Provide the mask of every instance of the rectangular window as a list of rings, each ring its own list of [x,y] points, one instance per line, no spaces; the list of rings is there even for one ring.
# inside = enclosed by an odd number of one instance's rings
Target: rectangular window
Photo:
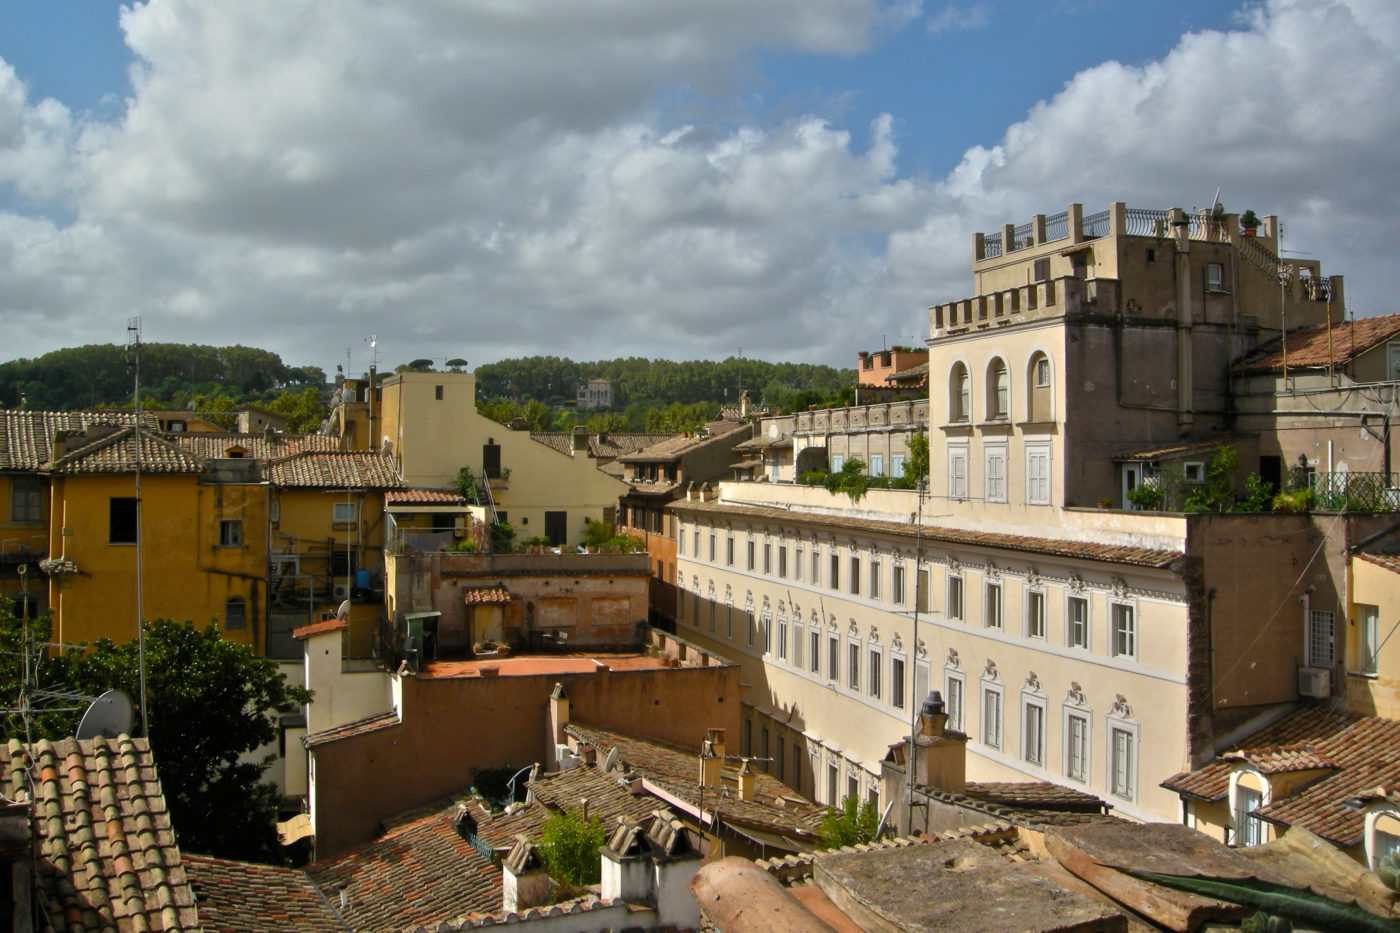
[[[772,544],[765,540],[762,551],[763,557],[762,561],[763,565],[763,573],[766,575],[772,575]]]
[[[984,586],[984,627],[991,629],[999,629],[1003,628],[1002,603],[1002,589],[1000,583],[987,582]]]
[[[984,687],[983,692],[982,715],[982,732],[984,744],[995,749],[1000,749],[1002,745],[1002,694],[1000,690]]]
[[[1205,271],[1205,286],[1207,291],[1218,292],[1224,290],[1223,279],[1223,265],[1218,263],[1207,263]]]
[[[714,532],[710,532],[708,536],[708,556],[711,563],[716,562],[717,556],[717,537]]]
[[[776,752],[774,756],[774,762],[776,765],[776,775],[779,781],[784,780],[784,773],[786,758],[786,746],[785,741],[780,735],[776,739]]]
[[[848,645],[848,670],[849,686],[851,690],[858,690],[860,683],[860,644],[852,643]]]
[[[1044,706],[1034,702],[1025,702],[1023,709],[1023,725],[1022,744],[1023,758],[1027,763],[1043,767],[1045,760],[1045,711]]]
[[[902,478],[904,474],[906,455],[902,454],[892,454],[891,461],[890,474],[892,478]]]
[[[1030,638],[1044,639],[1045,635],[1045,595],[1043,591],[1031,590],[1026,593],[1026,636]]]
[[[354,522],[356,513],[354,502],[337,502],[332,504],[332,519],[335,524],[348,524]]]
[[[840,454],[833,454],[831,457],[831,473],[840,473],[844,466],[844,456]]]
[[[441,385],[435,385],[435,400],[443,400],[444,396],[444,387]]]
[[[1004,503],[1006,499],[1006,448],[1002,446],[990,446],[985,449],[985,474],[984,478],[985,486],[984,491],[985,499],[990,502]]]
[[[43,520],[45,483],[29,477],[11,476],[11,493],[10,514],[12,522],[27,524],[41,523]]]
[[[109,544],[135,544],[137,540],[137,499],[130,497],[112,497],[109,506]]]
[[[243,525],[241,520],[220,520],[220,547],[241,547],[243,543]]]
[[[1049,505],[1051,501],[1050,492],[1050,464],[1051,451],[1048,445],[1026,446],[1026,500],[1031,505]]]
[[[779,578],[785,579],[787,575],[788,549],[787,544],[781,544],[777,550],[777,574]]]
[[[1136,656],[1136,632],[1134,607],[1126,604],[1114,603],[1111,608],[1112,632],[1112,654],[1116,657],[1127,657],[1132,658]]]
[[[733,630],[733,608],[731,604],[726,604],[726,638],[732,642],[734,635]]]
[[[931,608],[931,581],[929,568],[919,568],[916,574],[916,607],[919,612],[928,612]]]
[[[777,646],[778,654],[780,660],[786,661],[788,657],[788,621],[786,616],[778,616]]]
[[[948,451],[947,492],[948,497],[954,499],[967,499],[967,449],[963,447],[950,447]]]
[[[1034,379],[1036,388],[1042,388],[1049,387],[1050,383],[1050,366],[1048,358],[1042,356],[1036,360],[1034,367]]]
[[[280,499],[276,498],[271,498],[269,505],[269,521],[275,524],[280,523]]]
[[[835,635],[828,638],[828,679],[834,683],[839,681],[839,640]]]
[[[1033,280],[1037,282],[1047,281],[1050,277],[1050,260],[1048,256],[1043,258],[1036,259],[1033,264]]]
[[[696,528],[692,534],[692,549],[695,557],[698,561],[701,553],[700,547],[700,531]]]
[[[838,805],[839,801],[837,798],[839,782],[839,771],[838,766],[834,763],[828,764],[827,795],[827,803],[832,806]]]
[[[850,558],[850,591],[852,595],[859,595],[861,579],[860,578],[861,562],[859,556],[853,554]]]
[[[884,467],[883,456],[879,454],[872,454],[870,458],[869,475],[873,477],[879,477],[884,475]]]
[[[870,696],[875,699],[880,699],[882,695],[882,654],[878,651],[872,649],[869,653],[868,686],[868,691]]]
[[[735,555],[734,550],[734,539],[732,535],[728,535],[726,539],[726,564],[731,567],[734,566]]]
[[[1378,673],[1378,642],[1379,610],[1377,606],[1369,605],[1358,605],[1358,627],[1359,631],[1358,648],[1358,668],[1365,673]]]
[[[684,557],[686,553],[685,538],[682,533],[679,537],[677,545],[677,554]],[[698,549],[696,555],[698,558]]]
[[[752,609],[746,609],[745,614],[746,640],[746,647],[752,648],[755,643],[755,638],[756,618]]]
[[[1236,844],[1240,846],[1256,846],[1263,844],[1263,822],[1252,813],[1263,805],[1262,792],[1239,784],[1236,788],[1236,805],[1235,822],[1237,835]]]
[[[892,573],[891,600],[894,605],[899,606],[903,606],[905,601],[904,586],[904,565],[902,562],[893,564]]]
[[[821,584],[820,575],[820,554],[814,545],[811,554],[811,585],[816,586]]]
[[[839,584],[840,572],[839,574],[840,562],[839,556],[834,550],[830,555],[830,571],[828,583],[829,587],[834,590],[839,590]]]
[[[815,674],[820,672],[820,649],[821,635],[817,628],[813,627],[809,634],[809,657],[808,662],[810,672]]]
[[[892,706],[899,709],[905,709],[905,663],[902,658],[892,657],[890,671],[890,698]]]
[[[1070,712],[1066,717],[1066,758],[1065,773],[1068,778],[1083,783],[1087,782],[1089,770],[1089,722],[1086,716]]]
[[[755,542],[750,538],[746,544],[746,555],[747,561],[746,565],[747,569],[752,572],[756,569],[756,553]]]
[[[225,627],[230,630],[246,628],[246,601],[241,597],[231,597],[226,601]]]
[[[1066,638],[1068,646],[1086,649],[1089,647],[1089,605],[1087,597],[1077,596],[1069,596],[1066,603]]]
[[[877,559],[872,559],[869,563],[867,585],[869,597],[874,600],[879,600],[881,593],[881,562]]]
[[[1110,743],[1112,760],[1110,764],[1111,777],[1110,786],[1111,793],[1119,797],[1131,800],[1135,797],[1136,775],[1136,745],[1134,733],[1121,727],[1111,727]]]
[[[793,579],[797,582],[802,582],[803,569],[803,565],[805,554],[804,549],[800,546],[796,546],[794,550],[793,573]]]
[[[961,676],[947,675],[945,679],[945,709],[949,717],[947,727],[960,732],[964,731],[964,682]]]
[[[960,576],[948,576],[947,581],[948,596],[947,603],[947,616],[950,621],[964,622],[965,618],[964,579]]]
[[[1308,622],[1308,666],[1316,668],[1332,668],[1334,661],[1334,613],[1329,610],[1310,610]]]

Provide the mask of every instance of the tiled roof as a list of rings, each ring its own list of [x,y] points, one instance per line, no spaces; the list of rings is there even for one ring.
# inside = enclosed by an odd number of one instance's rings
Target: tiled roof
[[[345,452],[315,452],[295,454],[269,463],[266,470],[267,477],[273,485],[281,487],[299,487],[392,489],[404,486],[395,471],[392,459],[387,453],[362,451]]]
[[[1400,313],[1381,316],[1357,319],[1328,327],[1323,325],[1295,330],[1287,335],[1286,351],[1288,368],[1325,368],[1331,361],[1334,365],[1346,363],[1383,342],[1400,334]],[[1233,371],[1237,374],[1263,373],[1282,370],[1285,348],[1282,339],[1275,339],[1234,364]]]
[[[1159,568],[1165,568],[1184,555],[1180,551],[1103,543],[1018,535],[925,525],[921,532],[922,539],[957,545],[993,547],[1008,550]],[[818,530],[862,531],[914,538],[921,533],[914,523],[852,518],[843,516],[810,514],[776,508],[734,504],[714,499],[704,502],[693,500],[676,500],[666,507],[680,512],[757,518],[777,523],[809,525]]]
[[[1221,446],[1229,446],[1241,441],[1256,440],[1258,436],[1253,434],[1221,434],[1210,437],[1187,440],[1181,440],[1144,449],[1136,449],[1117,454],[1109,459],[1118,461],[1147,460],[1200,451],[1201,452],[1213,451]]]
[[[588,456],[600,459],[615,459],[627,454],[634,453],[647,447],[678,435],[670,433],[617,433],[609,432],[605,434],[590,434],[588,441]],[[530,433],[532,439],[565,455],[572,455],[573,439],[569,432]]]
[[[1050,782],[1036,781],[1018,782],[966,782],[964,791],[967,795],[988,801],[1024,807],[1079,809],[1102,811],[1104,802],[1095,795]]]
[[[475,586],[463,588],[464,601],[468,605],[504,605],[509,603],[512,598],[508,590],[501,586]]]
[[[887,376],[885,382],[899,382],[920,381],[928,375],[929,369],[929,362],[925,361],[898,371]]]
[[[173,833],[147,740],[122,736],[115,739],[40,741],[28,749],[17,740],[9,740],[3,792],[10,799],[33,799],[32,818],[38,858],[37,899],[55,928],[73,932],[124,930],[195,931],[200,929],[195,902]]]
[[[0,410],[0,470],[38,470],[52,459],[55,434],[59,432],[81,432],[93,426],[129,427],[135,423],[135,412],[122,410],[73,411],[69,412]],[[159,431],[159,421],[148,412],[143,412],[142,429],[153,431]]]
[[[309,933],[345,933],[346,928],[327,900],[302,871],[266,865],[230,861],[197,855],[185,855],[184,863],[198,903],[199,921],[205,933],[249,933],[253,931],[294,930]]]
[[[528,784],[534,801],[553,811],[581,811],[585,799],[590,819],[597,817],[610,832],[620,818],[632,821],[644,819],[661,806],[656,798],[646,793],[634,795],[620,780],[617,773],[606,773],[599,768],[583,766],[544,775]]]
[[[1362,837],[1364,814],[1347,806],[1346,801],[1377,786],[1400,782],[1400,721],[1363,716],[1343,710],[1303,708],[1247,738],[1236,752],[1226,755],[1193,772],[1178,774],[1161,784],[1169,790],[1208,801],[1222,800],[1228,791],[1229,776],[1238,759],[1259,760],[1275,770],[1309,770],[1331,766],[1332,772],[1289,796],[1279,798],[1255,812],[1262,818],[1282,826],[1301,826],[1343,848],[1358,844]]]
[[[340,725],[304,736],[302,740],[304,747],[311,749],[327,743],[345,738],[369,733],[399,725],[401,720],[396,712],[390,711]]]
[[[1394,573],[1400,573],[1400,554],[1366,550],[1356,553],[1359,558],[1382,567]]]
[[[1334,762],[1301,742],[1289,745],[1253,748],[1238,753],[1221,756],[1222,760],[1233,761],[1247,761],[1262,774],[1272,774],[1335,768]]]
[[[449,506],[465,506],[468,502],[454,491],[443,489],[434,489],[414,488],[392,490],[386,493],[386,505],[391,506],[416,505]]]
[[[173,443],[203,458],[226,458],[232,448],[241,449],[247,458],[267,461],[307,452],[336,452],[339,448],[339,438],[332,435],[312,434],[218,433],[184,432],[165,435]]]
[[[452,807],[397,827],[377,839],[331,859],[309,865],[305,872],[327,898],[338,904],[342,889],[348,902],[340,911],[351,929],[373,933],[417,926],[432,927],[471,912],[493,912],[502,909],[501,870],[476,851],[452,823]]]
[[[294,638],[300,640],[319,634],[341,630],[348,628],[347,620],[335,618],[335,619],[324,620],[297,627],[291,631]]]
[[[565,730],[577,739],[595,747],[600,761],[612,750],[616,749],[622,769],[634,771],[676,797],[698,807],[703,797],[697,784],[699,775],[699,749],[691,750],[575,722],[568,725]],[[763,772],[756,773],[756,800],[745,801],[732,794],[725,796],[712,788],[706,788],[703,800],[706,809],[719,812],[728,821],[769,829],[785,835],[803,837],[815,835],[825,808],[807,801],[796,791]]]
[[[53,472],[66,475],[100,473],[111,474],[134,473],[136,469],[138,443],[135,428],[126,428],[82,446],[73,447],[49,467]],[[141,430],[139,437],[139,464],[141,473],[203,473],[212,469],[207,461],[173,444],[157,433]]]

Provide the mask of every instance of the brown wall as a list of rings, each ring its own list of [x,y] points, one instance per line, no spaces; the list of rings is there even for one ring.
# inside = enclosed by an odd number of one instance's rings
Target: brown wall
[[[556,683],[563,683],[571,702],[571,719],[697,749],[706,728],[724,728],[738,735],[741,691],[738,666],[702,656],[704,666],[562,675],[442,678],[408,678],[403,681],[403,721],[397,726],[320,745],[313,750],[318,858],[332,856],[377,836],[384,818],[469,787],[472,768],[520,767],[553,761],[554,751],[548,725],[548,698]]]

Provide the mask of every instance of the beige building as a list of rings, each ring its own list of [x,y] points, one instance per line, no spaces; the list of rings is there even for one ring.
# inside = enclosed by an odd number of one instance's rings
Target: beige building
[[[581,540],[588,520],[612,523],[618,498],[629,489],[624,482],[598,470],[596,461],[588,456],[587,446],[566,453],[477,413],[475,405],[475,375],[468,373],[404,373],[388,376],[382,381],[379,444],[391,452],[404,481],[408,486],[445,488],[453,485],[461,468],[467,467],[489,487],[496,521],[511,523],[518,539],[548,537],[555,545],[575,545]]]

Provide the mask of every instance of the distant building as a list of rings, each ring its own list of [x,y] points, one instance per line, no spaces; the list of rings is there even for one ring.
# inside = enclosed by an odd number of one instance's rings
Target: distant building
[[[609,409],[614,406],[614,391],[612,382],[606,379],[594,378],[578,388],[576,397],[578,409],[583,410]]]
[[[928,350],[913,350],[907,347],[896,347],[879,351],[859,351],[857,366],[857,385],[881,387],[901,383],[922,386],[927,378],[927,364],[929,357]],[[914,379],[899,379],[899,375],[919,366],[926,366]]]

